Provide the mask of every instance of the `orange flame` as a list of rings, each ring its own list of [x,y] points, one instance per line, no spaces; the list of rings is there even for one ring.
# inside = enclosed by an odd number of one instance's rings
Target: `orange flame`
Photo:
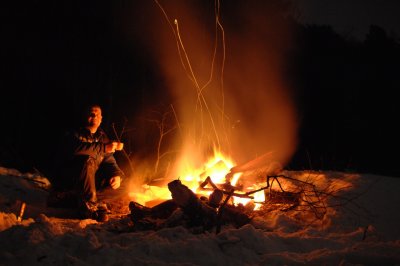
[[[197,169],[189,167],[182,174],[180,178],[181,182],[188,187],[195,193],[199,195],[207,196],[211,195],[211,191],[199,189],[199,185],[208,177],[210,177],[213,183],[217,185],[227,183],[226,176],[230,171],[230,170],[235,164],[233,160],[221,152],[215,151],[213,156],[200,168]],[[130,197],[140,204],[148,206],[153,202],[159,202],[165,200],[171,199],[171,194],[166,186],[162,187],[146,185],[143,185],[143,192],[139,193],[130,192]],[[233,197],[233,201],[235,205],[239,204],[246,205],[252,201],[257,202],[261,202],[265,199],[263,190],[253,194],[254,200],[247,198]],[[239,180],[242,174],[240,173],[235,173],[230,181],[231,186],[235,186]],[[260,204],[255,203],[255,209],[259,209]],[[258,189],[252,187],[251,189]]]

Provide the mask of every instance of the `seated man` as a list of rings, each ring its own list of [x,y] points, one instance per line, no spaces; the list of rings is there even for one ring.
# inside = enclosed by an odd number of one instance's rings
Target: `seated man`
[[[53,207],[69,205],[68,207],[74,206],[78,208],[81,218],[90,218],[98,220],[107,220],[104,210],[104,205],[98,204],[98,192],[105,189],[111,189],[115,190],[119,188],[124,174],[118,165],[113,155],[116,149],[121,149],[121,143],[110,141],[106,134],[100,127],[102,120],[102,111],[100,106],[96,105],[91,105],[87,109],[84,115],[84,126],[72,132],[67,133],[60,149],[55,166],[54,176],[51,181],[53,190],[48,199],[48,206]],[[103,205],[103,209],[98,207]]]

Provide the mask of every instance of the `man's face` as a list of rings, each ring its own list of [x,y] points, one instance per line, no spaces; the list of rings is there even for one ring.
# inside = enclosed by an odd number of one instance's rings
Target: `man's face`
[[[102,116],[101,109],[98,107],[92,107],[89,112],[87,120],[88,122],[88,126],[93,127],[97,129],[100,125],[102,121]]]

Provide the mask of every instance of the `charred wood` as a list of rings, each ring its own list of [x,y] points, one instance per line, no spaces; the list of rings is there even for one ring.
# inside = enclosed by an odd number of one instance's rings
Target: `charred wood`
[[[168,182],[168,187],[171,192],[172,200],[182,209],[184,213],[188,218],[189,226],[202,226],[205,230],[209,230],[215,225],[216,219],[217,214],[215,209],[201,201],[194,192],[190,190],[187,186],[183,185],[180,180],[175,180],[169,183]]]
[[[228,204],[230,198],[235,194],[233,189],[226,197],[221,189],[215,189],[209,197],[199,197],[186,186],[182,184],[179,180],[174,180],[167,185],[172,194],[172,199],[163,202],[151,208],[142,205],[136,202],[130,202],[129,207],[131,212],[130,217],[136,230],[156,230],[161,228],[177,226],[181,225],[193,229],[195,227],[197,232],[209,231],[216,226],[219,233],[222,225],[229,224],[238,227],[250,222],[251,218],[244,212],[245,209]]]
[[[136,202],[130,202],[129,207],[129,208],[131,212],[131,218],[133,222],[140,220],[144,218],[163,219],[167,219],[178,207],[172,200],[167,200],[151,208],[142,205]]]

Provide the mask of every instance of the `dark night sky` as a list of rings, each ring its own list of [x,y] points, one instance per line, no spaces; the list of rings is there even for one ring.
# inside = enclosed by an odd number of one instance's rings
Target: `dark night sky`
[[[120,21],[114,10],[124,10],[125,6],[130,7],[142,1],[93,1],[28,1],[16,3],[8,3],[2,11],[2,44],[1,48],[2,76],[0,85],[2,89],[1,117],[2,135],[0,164],[29,168],[43,164],[39,157],[49,157],[49,153],[43,152],[56,140],[59,133],[72,125],[76,119],[80,106],[91,100],[99,102],[105,106],[105,123],[115,122],[120,123],[125,118],[134,117],[149,106],[156,105],[168,96],[157,91],[158,84],[162,83],[163,77],[159,75],[150,58],[141,48],[140,44],[125,41],[118,29]],[[330,24],[337,33],[349,34],[363,40],[371,24],[375,24],[385,29],[391,37],[394,31],[399,37],[400,26],[398,15],[400,10],[398,1],[343,1],[299,0],[300,21],[311,24]],[[377,144],[372,159],[362,163],[367,164],[387,157],[395,151],[399,141],[394,140],[392,146],[388,140],[382,141],[383,133],[378,133],[378,139],[372,134],[363,137],[366,141],[382,143],[383,148]],[[391,120],[397,116],[392,113],[380,131],[391,131],[390,136],[394,136],[397,121]],[[393,167],[387,172],[398,174],[394,158],[387,163],[382,163],[377,173],[384,167]],[[368,153],[368,144],[358,146],[360,153]],[[374,103],[371,107],[378,109],[386,104],[382,101]],[[368,128],[356,131],[368,135]],[[368,166],[359,169],[369,171]],[[385,87],[385,80],[380,80]],[[392,108],[394,113],[399,108]]]
[[[337,32],[353,36],[359,39],[363,40],[368,31],[369,25],[374,24],[386,29],[389,34],[394,33],[399,39],[400,33],[400,19],[399,15],[400,9],[400,2],[396,0],[338,0],[334,1],[326,0],[298,0],[299,9],[301,14],[300,16],[300,20],[305,23],[325,24],[332,25]]]

